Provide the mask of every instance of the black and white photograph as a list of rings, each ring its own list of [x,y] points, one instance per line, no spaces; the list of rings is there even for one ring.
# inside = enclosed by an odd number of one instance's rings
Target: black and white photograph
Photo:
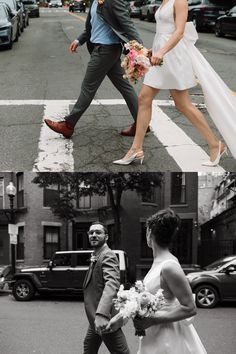
[[[235,352],[236,290],[236,18],[236,0],[0,0],[0,354],[231,354]]]
[[[1,353],[7,354],[44,353],[98,353],[124,353],[232,353],[235,347],[236,290],[236,175],[232,173],[181,173],[177,172],[155,173],[63,173],[1,172],[0,177],[0,262],[1,266],[0,285],[0,313]]]

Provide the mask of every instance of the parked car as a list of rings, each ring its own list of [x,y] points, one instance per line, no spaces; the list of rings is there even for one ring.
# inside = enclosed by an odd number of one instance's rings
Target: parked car
[[[40,17],[39,5],[38,4],[36,0],[22,0],[22,1],[26,8],[27,9],[29,10],[29,16],[32,17],[38,17],[36,18]]]
[[[188,15],[188,20],[193,22],[197,30],[210,29],[214,29],[215,24],[218,17],[225,14],[227,10],[229,10],[233,5],[232,0],[226,0],[228,1],[222,0],[188,0],[188,8],[189,6]]]
[[[86,4],[84,0],[71,0],[69,3],[69,11],[72,12],[77,12],[75,11],[81,12],[85,12],[86,10]]]
[[[228,34],[231,35],[236,36],[236,7],[235,5],[232,9],[227,12],[226,13],[226,14],[217,18],[215,26],[215,34],[217,37],[221,37]]]
[[[10,8],[7,4],[3,3],[0,3],[0,47],[4,47],[7,49],[12,49],[13,43],[18,41],[19,33],[18,20],[18,16],[12,12]]]
[[[48,3],[48,7],[51,8],[55,8],[62,7],[62,2],[59,0],[52,0]]]
[[[18,35],[19,37],[22,31],[23,33],[24,28],[23,13],[23,12],[18,6],[16,0],[1,0],[1,2],[6,3],[10,8],[12,13],[16,16],[17,16],[18,20]]]
[[[188,279],[193,292],[196,296],[196,306],[204,308],[212,308],[216,306],[218,302],[223,301],[236,301],[236,255],[232,255],[220,259],[212,263],[206,267],[201,271],[187,274],[187,279]]]
[[[12,293],[17,301],[28,301],[33,299],[35,293],[43,294],[47,293],[62,294],[82,294],[84,278],[89,267],[92,250],[82,250],[80,251],[62,251],[56,252],[51,260],[49,261],[47,266],[38,267],[22,268],[14,275]],[[115,250],[115,252],[119,261],[121,283],[127,283],[127,279],[128,263],[126,253],[120,250]]]
[[[146,19],[150,22],[154,20],[154,16],[156,11],[160,6],[162,2],[162,0],[144,0],[144,1],[141,7],[140,16],[140,20],[142,20]]]
[[[17,5],[20,9],[21,7],[21,9],[23,13],[23,23],[25,29],[29,24],[29,11],[25,6],[22,1],[17,0]]]
[[[181,266],[183,270],[186,275],[190,273],[199,271],[201,270],[201,266],[197,264],[181,264]]]
[[[138,0],[140,1],[130,1],[127,5],[130,17],[140,17],[142,2],[143,4],[143,0]]]

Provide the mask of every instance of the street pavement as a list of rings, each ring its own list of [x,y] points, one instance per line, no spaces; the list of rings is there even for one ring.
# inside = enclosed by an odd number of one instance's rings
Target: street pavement
[[[0,292],[0,354],[82,354],[83,339],[87,329],[87,321],[82,300],[77,298],[67,297],[58,297],[42,298],[36,297],[35,301],[27,302],[19,302],[15,301],[11,294]],[[236,303],[226,303],[216,308],[209,310],[198,309],[198,313],[195,319],[194,325],[206,349],[208,354],[231,354],[235,353],[236,342],[235,333],[236,309]],[[132,354],[136,354],[138,346],[138,338],[134,336],[134,331],[131,321],[123,328]],[[109,354],[103,344],[98,354]]]
[[[212,168],[202,166],[201,161],[207,159],[207,147],[205,142],[187,120],[175,110],[168,91],[161,92],[153,106],[152,132],[146,137],[144,145],[145,157],[143,165],[115,166],[111,161],[122,157],[131,144],[132,138],[121,137],[119,132],[133,122],[124,100],[107,78],[99,89],[91,106],[78,123],[72,139],[67,140],[47,128],[43,122],[44,118],[61,119],[72,107],[78,95],[89,57],[86,46],[80,47],[75,55],[68,53],[68,45],[77,35],[83,31],[86,14],[70,14],[66,8],[61,9],[41,9],[41,15],[39,19],[32,18],[29,26],[14,46],[12,51],[0,50],[0,83],[1,87],[0,106],[0,170],[59,171],[144,171],[192,171],[221,172],[225,170],[236,171],[236,163],[230,154],[222,158],[221,166]],[[213,33],[201,33],[197,46],[232,90],[236,92],[236,79],[233,74],[236,70],[236,40],[231,38],[216,38]],[[151,47],[156,24],[134,19],[135,24],[146,46]],[[219,135],[205,109],[201,88],[198,86],[190,91],[192,100],[202,110],[215,133]],[[141,87],[141,82],[134,86],[138,94]]]

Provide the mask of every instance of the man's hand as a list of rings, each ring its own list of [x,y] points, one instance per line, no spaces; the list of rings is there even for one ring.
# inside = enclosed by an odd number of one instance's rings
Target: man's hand
[[[76,53],[77,52],[77,48],[79,44],[78,40],[74,40],[70,45],[69,50],[71,53]]]
[[[95,322],[94,323],[96,332],[100,335],[101,335],[106,328],[108,324],[109,320],[109,319],[101,315],[97,314],[95,318]]]

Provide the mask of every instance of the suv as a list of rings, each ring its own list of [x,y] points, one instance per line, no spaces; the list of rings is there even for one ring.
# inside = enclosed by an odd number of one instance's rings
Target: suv
[[[188,20],[193,22],[197,30],[201,30],[207,28],[214,28],[216,20],[219,16],[224,15],[226,11],[230,9],[233,5],[233,0],[226,0],[228,1],[222,0],[188,0]]]
[[[145,0],[142,5],[141,7],[140,20],[144,20],[146,17],[149,23],[150,22],[154,20],[155,13],[156,11],[160,6],[162,2],[162,0]]]
[[[85,0],[71,0],[69,3],[69,11],[72,12],[78,11],[81,12],[85,12],[86,10],[86,5]]]
[[[233,255],[219,259],[206,267],[201,271],[187,274],[187,279],[188,279],[193,292],[196,294],[196,306],[204,308],[214,308],[219,301],[236,301],[236,255]]]
[[[37,0],[22,0],[22,1],[25,6],[25,8],[29,10],[29,13],[30,17],[34,17],[33,16],[38,18],[39,16],[40,18],[39,6],[37,2],[35,1]]]
[[[53,258],[49,261],[47,266],[40,267],[22,268],[19,272],[14,275],[12,292],[17,301],[27,301],[32,300],[36,292],[40,294],[46,293],[73,294],[82,294],[83,290],[83,283],[85,275],[89,267],[92,250],[83,250],[79,251],[59,251],[54,254]],[[124,284],[127,282],[127,269],[128,265],[126,253],[120,250],[114,250],[115,253],[119,261],[121,283]]]

